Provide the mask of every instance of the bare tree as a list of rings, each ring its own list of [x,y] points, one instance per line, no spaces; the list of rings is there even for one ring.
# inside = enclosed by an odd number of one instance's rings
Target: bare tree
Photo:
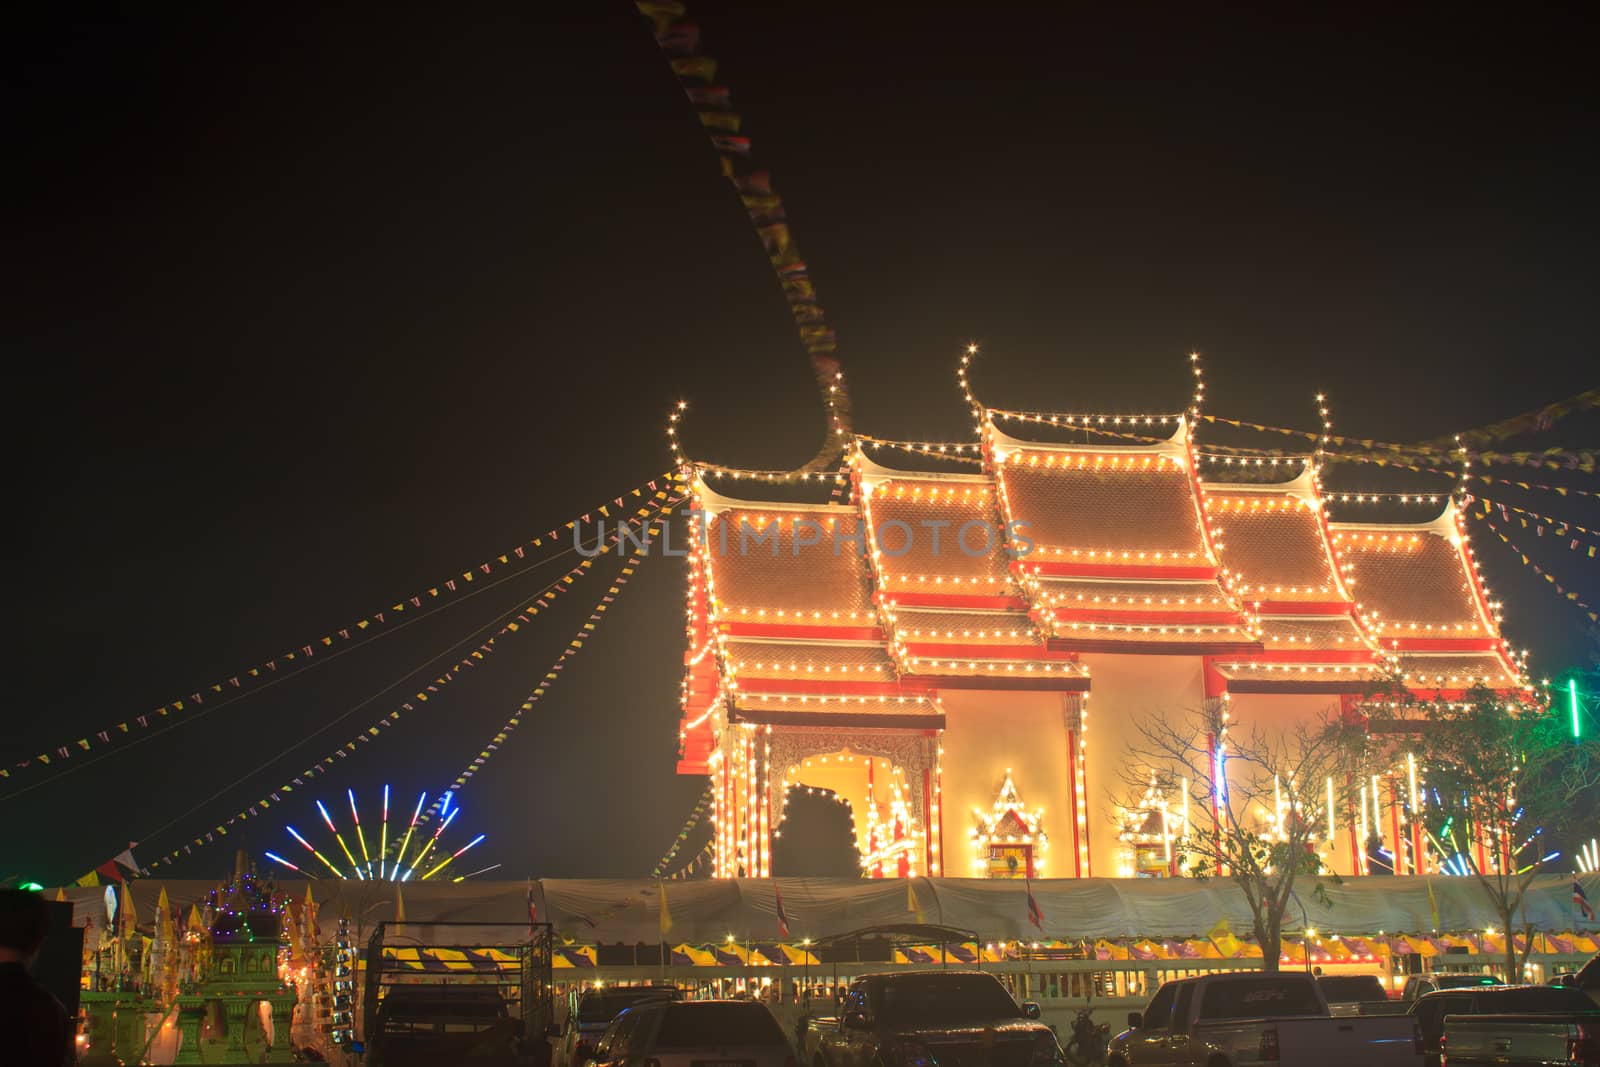
[[[1456,701],[1410,701],[1388,710],[1391,731],[1409,727],[1394,744],[1413,750],[1423,767],[1425,801],[1414,815],[1423,826],[1445,872],[1475,878],[1498,917],[1505,939],[1506,981],[1519,981],[1534,938],[1523,909],[1525,893],[1536,876],[1550,870],[1558,854],[1551,840],[1566,829],[1592,819],[1600,793],[1600,740],[1573,735],[1570,720],[1539,701],[1478,687]],[[1520,954],[1515,943],[1519,926],[1526,946]]]
[[[1331,716],[1292,725],[1271,736],[1258,728],[1242,729],[1230,723],[1225,701],[1208,701],[1204,706],[1172,716],[1150,716],[1135,724],[1139,735],[1124,777],[1134,796],[1161,797],[1172,832],[1171,847],[1177,869],[1192,877],[1226,877],[1239,887],[1251,911],[1253,928],[1266,971],[1278,971],[1285,913],[1296,899],[1294,889],[1310,880],[1314,897],[1326,903],[1321,877],[1332,873],[1318,849],[1326,842],[1331,846],[1327,801],[1332,790],[1337,811],[1348,809],[1353,772],[1366,742],[1361,726]]]

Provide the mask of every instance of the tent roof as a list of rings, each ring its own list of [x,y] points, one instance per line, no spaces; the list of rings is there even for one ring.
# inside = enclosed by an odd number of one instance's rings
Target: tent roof
[[[838,937],[870,927],[914,925],[905,881],[785,878],[656,882],[644,879],[543,879],[531,883],[540,921],[550,921],[561,937],[582,943],[713,944],[775,940],[778,927],[774,884],[780,886],[792,941]],[[1006,880],[938,878],[915,880],[916,901],[926,922],[976,933],[983,940],[1201,936],[1223,918],[1241,936],[1251,930],[1250,912],[1239,889],[1225,880],[1161,879],[1034,879],[1031,890],[1043,913],[1043,930],[1029,924],[1024,884]],[[1435,876],[1354,878],[1324,883],[1328,905],[1312,899],[1310,882],[1298,893],[1306,910],[1291,906],[1285,928],[1297,932],[1304,922],[1322,932],[1352,935],[1432,931],[1436,904],[1440,931],[1482,930],[1498,924],[1481,889],[1471,879]],[[406,935],[420,943],[470,944],[471,930],[459,927],[429,929],[433,922],[482,922],[484,944],[505,944],[507,923],[527,922],[529,882],[406,883]],[[363,940],[378,921],[394,921],[393,882],[312,882],[323,940],[332,938],[337,916],[346,910],[361,923]],[[1527,894],[1527,918],[1537,931],[1573,929],[1570,875],[1539,876]],[[138,914],[150,921],[162,886],[180,912],[203,900],[213,881],[145,879],[132,884]],[[104,924],[103,888],[67,887],[77,923],[91,917],[97,928]],[[305,898],[306,883],[288,880],[278,883],[295,901]],[[664,884],[671,924],[663,936],[660,919],[660,891]]]

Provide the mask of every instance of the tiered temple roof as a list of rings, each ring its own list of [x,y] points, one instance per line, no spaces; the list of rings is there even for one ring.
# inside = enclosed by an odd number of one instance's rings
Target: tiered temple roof
[[[988,688],[1075,691],[1087,688],[1087,678],[1074,653],[1050,649],[1028,613],[1030,605],[1011,572],[994,483],[983,475],[929,474],[893,470],[861,457],[856,463],[857,493],[869,533],[870,557],[881,611],[898,667],[910,682],[947,688]]]
[[[1372,634],[1365,629],[1336,556],[1310,460],[1292,481],[1264,483],[1202,482],[1203,508],[1217,534],[1216,547],[1235,589],[1260,621],[1263,650],[1255,655],[1218,658],[1212,665],[1231,692],[1357,692],[1379,679],[1385,670],[1384,658]]]
[[[853,454],[851,504],[767,503],[724,497],[697,479],[693,498],[706,517],[692,554],[681,771],[704,773],[715,722],[935,729],[945,722],[937,694],[952,689],[1083,691],[1092,685],[1082,654],[1202,655],[1212,692],[1346,694],[1365,689],[1397,662],[1408,687],[1423,695],[1455,695],[1479,682],[1501,689],[1525,684],[1487,601],[1455,508],[1424,524],[1329,523],[1312,464],[1292,480],[1266,483],[1199,480],[1188,422],[1181,415],[1127,419],[1140,435],[1091,428],[1083,416],[1041,417],[982,411],[981,473],[905,471]],[[1120,438],[1113,444],[1029,440],[997,430],[996,424],[1065,426],[1086,441]]]
[[[1406,687],[1421,692],[1455,695],[1480,683],[1499,690],[1525,684],[1499,629],[1498,622],[1486,596],[1466,539],[1462,514],[1452,505],[1430,523],[1399,525],[1339,523],[1332,525],[1333,545],[1348,568],[1348,582],[1363,620],[1384,651],[1398,656]]]
[[[1005,522],[1018,533],[1014,566],[1052,649],[1082,652],[1124,652],[1142,654],[1248,654],[1262,649],[1254,622],[1230,586],[1216,555],[1201,507],[1185,422],[1179,415],[1171,437],[1158,443],[1135,445],[1081,445],[1025,441],[988,426],[984,439]]]

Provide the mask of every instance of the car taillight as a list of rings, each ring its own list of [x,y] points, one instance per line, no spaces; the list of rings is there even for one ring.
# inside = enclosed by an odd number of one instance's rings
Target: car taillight
[[[1268,1027],[1263,1030],[1260,1041],[1258,1058],[1263,1061],[1278,1061],[1280,1054],[1278,1032],[1276,1027]]]
[[[1446,1067],[1447,1059],[1446,1039],[1444,1035],[1441,1035],[1438,1046],[1438,1050],[1440,1067]]]
[[[1032,1058],[1032,1063],[1036,1065],[1050,1065],[1056,1062],[1058,1049],[1054,1035],[1048,1032],[1041,1032],[1036,1034]]]

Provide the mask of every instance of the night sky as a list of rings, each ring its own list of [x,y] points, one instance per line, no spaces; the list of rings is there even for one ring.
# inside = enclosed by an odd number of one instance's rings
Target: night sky
[[[620,1],[491,9],[140,9],[95,19],[47,8],[10,32],[13,130],[9,337],[17,526],[5,764],[118,723],[306,642],[495,556],[667,469],[663,412],[681,396],[692,403],[683,438],[694,456],[752,467],[794,467],[813,451],[821,419],[806,363],[762,250],[644,21]],[[1592,29],[1551,9],[1482,21],[1352,11],[1262,18],[1147,5],[1112,14],[1033,5],[965,8],[690,3],[789,217],[840,343],[860,430],[886,437],[958,439],[970,430],[951,372],[962,344],[983,344],[975,383],[994,406],[1140,412],[1182,408],[1189,350],[1204,353],[1211,412],[1312,430],[1312,393],[1326,389],[1342,433],[1413,441],[1507,417],[1595,386],[1600,172]],[[393,708],[414,685],[388,689],[539,589],[561,563],[516,578],[261,693],[0,783],[0,876],[69,880],[127,845],[152,858],[211,828]],[[650,558],[550,695],[463,793],[454,841],[488,833],[473,859],[513,876],[646,875],[692,808],[701,783],[674,776],[684,565]],[[286,851],[285,820],[313,823],[312,797],[437,792],[483,746],[582,623],[616,565],[610,562],[468,676],[286,804],[167,872],[220,876],[234,846]],[[1474,541],[1537,676],[1594,655],[1584,621],[1478,526]],[[1545,542],[1537,560],[1591,603],[1600,603],[1595,562]],[[1543,494],[1508,499],[1600,529],[1585,501]],[[1538,445],[1595,446],[1597,420],[1574,418]],[[1341,466],[1334,487],[1369,485],[1370,469]]]

